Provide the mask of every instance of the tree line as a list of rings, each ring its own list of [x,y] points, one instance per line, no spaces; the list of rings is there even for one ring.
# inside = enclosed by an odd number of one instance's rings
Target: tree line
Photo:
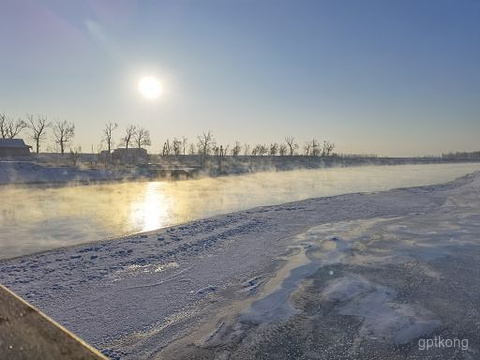
[[[54,141],[59,147],[61,154],[64,154],[67,146],[73,139],[75,135],[75,125],[72,123],[65,120],[56,120],[53,122],[49,122],[46,115],[38,115],[35,117],[31,114],[26,115],[26,121],[20,118],[16,119],[11,118],[0,112],[0,138],[5,139],[14,139],[25,129],[29,131],[29,135],[31,139],[35,144],[35,149],[36,153],[40,152],[41,143],[45,140],[47,131],[47,129],[51,128],[53,132]]]
[[[292,136],[286,136],[283,143],[259,143],[252,145],[236,141],[232,144],[218,144],[211,131],[207,131],[196,137],[195,142],[189,142],[187,137],[175,137],[164,142],[160,154],[164,156],[175,155],[199,155],[203,158],[210,155],[223,157],[229,155],[234,157],[241,156],[292,156],[296,155],[315,156],[331,156],[335,147],[334,143],[326,140],[322,143],[315,138],[301,144]],[[52,131],[53,139],[62,155],[75,137],[75,123],[62,120],[48,121],[47,116],[39,114],[35,116],[31,114],[26,114],[26,120],[10,118],[0,112],[0,138],[12,139],[16,137],[23,131],[29,131],[28,135],[35,145],[35,152],[39,153],[43,142],[46,140],[47,131]],[[137,125],[128,125],[119,140],[119,144],[127,149],[134,147],[141,148],[151,145],[150,134],[149,130]],[[111,154],[115,145],[114,133],[120,129],[116,122],[107,122],[102,130],[102,147],[107,154]],[[69,150],[78,153],[79,148]]]
[[[480,159],[480,151],[477,151],[473,152],[456,152],[442,153],[441,157],[444,159],[460,159],[465,160],[476,159]]]
[[[326,140],[320,143],[316,138],[304,143],[302,149],[294,137],[290,136],[285,137],[285,143],[274,143],[266,144],[260,143],[252,146],[246,143],[242,145],[238,140],[233,145],[227,144],[218,144],[211,131],[207,131],[196,137],[196,142],[189,142],[187,136],[175,137],[171,139],[167,138],[162,147],[161,156],[199,155],[204,156],[210,155],[223,156],[230,155],[235,157],[240,155],[249,156],[288,156],[298,155],[315,156],[331,156],[335,147],[334,143]],[[120,144],[124,146],[127,150],[132,143],[138,148],[151,145],[150,134],[148,130],[134,125],[128,125],[123,136],[120,140]],[[118,123],[107,122],[103,130],[103,140],[107,146],[106,153],[111,153],[114,142],[112,133],[118,129]]]
[[[180,138],[167,139],[164,143],[162,150],[162,155],[166,156],[171,155],[210,155],[223,156],[230,155],[235,157],[243,155],[246,156],[291,156],[295,155],[316,156],[331,156],[335,148],[335,144],[329,141],[324,141],[321,143],[315,138],[310,141],[304,143],[302,148],[292,135],[285,137],[285,142],[279,143],[258,143],[253,146],[247,143],[243,144],[236,140],[233,144],[217,144],[212,132],[209,131],[197,136],[196,143],[188,143],[188,139],[184,137]]]

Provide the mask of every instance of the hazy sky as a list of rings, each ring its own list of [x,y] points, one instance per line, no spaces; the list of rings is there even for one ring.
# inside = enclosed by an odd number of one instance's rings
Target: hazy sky
[[[194,0],[190,1],[52,0],[0,0],[0,111],[12,117],[25,117],[25,113],[46,113],[50,120],[59,119],[75,122],[77,131],[74,145],[80,144],[84,150],[97,149],[105,121],[115,121],[120,125],[114,139],[119,140],[128,124],[137,124],[150,130],[152,141],[150,151],[159,152],[166,138],[186,136],[192,142],[202,131],[211,130],[219,143],[246,142],[281,142],[286,135],[293,135],[302,144],[313,137],[335,142],[339,153],[373,153],[384,155],[413,155],[436,154],[453,150],[466,151],[480,150],[480,1],[474,0],[289,0]],[[164,94],[154,101],[143,98],[137,88],[138,80],[145,75],[155,76],[163,83]]]

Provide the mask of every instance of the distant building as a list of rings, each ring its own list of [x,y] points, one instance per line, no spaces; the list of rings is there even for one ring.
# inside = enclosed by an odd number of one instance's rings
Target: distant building
[[[22,139],[0,139],[0,157],[5,157],[26,156],[30,156],[30,150],[31,146],[26,145]]]
[[[111,153],[107,150],[102,150],[98,155],[98,160],[101,162],[105,163],[110,161],[111,159]]]
[[[112,152],[112,157],[114,161],[119,161],[125,163],[135,163],[147,161],[148,157],[147,150],[142,148],[117,148]]]

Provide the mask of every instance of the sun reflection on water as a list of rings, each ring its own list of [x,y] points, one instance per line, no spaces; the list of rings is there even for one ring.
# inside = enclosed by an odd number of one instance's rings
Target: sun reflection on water
[[[133,228],[141,229],[142,232],[151,231],[166,226],[168,223],[169,212],[171,211],[171,199],[166,198],[165,193],[164,184],[159,182],[152,182],[147,185],[143,199],[132,204],[131,211],[130,222]]]

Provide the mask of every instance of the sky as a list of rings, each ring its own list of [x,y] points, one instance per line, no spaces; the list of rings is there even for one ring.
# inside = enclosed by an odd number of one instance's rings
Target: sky
[[[81,146],[84,152],[101,149],[102,130],[107,121],[119,123],[114,138],[117,146],[127,126],[132,124],[149,129],[152,142],[149,152],[159,153],[166,139],[185,136],[193,143],[201,132],[212,131],[218,144],[283,142],[286,136],[294,136],[300,145],[313,138],[335,142],[337,152],[401,156],[438,155],[445,151],[480,151],[480,1],[476,0],[237,0],[145,1],[107,0],[0,0],[0,112],[14,118],[25,118],[25,114],[47,114],[49,121],[66,120],[75,123],[76,135],[71,146]],[[146,99],[138,90],[138,81],[144,76],[153,76],[162,83],[163,92],[158,99]],[[51,132],[43,148],[52,148]]]

